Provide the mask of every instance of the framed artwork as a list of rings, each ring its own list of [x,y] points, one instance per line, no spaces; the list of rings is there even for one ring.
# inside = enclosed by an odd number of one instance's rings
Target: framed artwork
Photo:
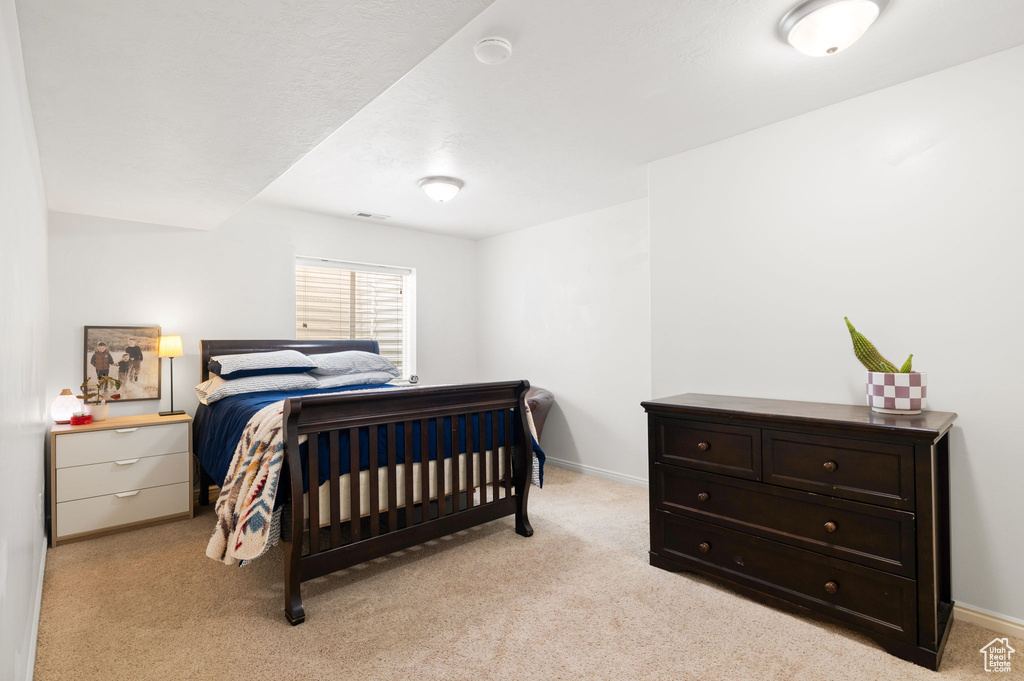
[[[86,326],[84,334],[84,379],[95,379],[100,375],[106,375],[121,381],[119,402],[139,400],[153,400],[161,398],[161,367],[157,352],[161,328],[157,326]]]

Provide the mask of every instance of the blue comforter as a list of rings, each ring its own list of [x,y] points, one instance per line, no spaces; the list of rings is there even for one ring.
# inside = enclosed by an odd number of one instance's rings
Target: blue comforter
[[[223,484],[237,445],[248,422],[259,410],[275,402],[294,397],[370,389],[388,389],[394,386],[382,385],[373,386],[359,385],[339,388],[252,393],[225,398],[211,405],[199,405],[194,420],[194,449],[200,463],[216,484]],[[493,441],[491,413],[486,412],[482,429],[479,415],[472,416],[473,451],[487,451]],[[326,482],[330,472],[328,436],[324,434],[318,440],[318,470],[319,484]],[[349,454],[350,448],[348,432],[344,429],[339,436],[340,471],[344,474],[350,470]],[[369,470],[369,428],[361,428],[359,432],[360,470]],[[442,418],[443,458],[452,457],[452,429],[451,417]],[[427,421],[428,433],[428,460],[437,460],[437,418]],[[387,466],[387,428],[377,428],[378,467]],[[412,462],[422,462],[420,423],[416,420],[412,425]],[[399,464],[406,463],[404,423],[396,425],[396,459]],[[467,437],[465,415],[458,418],[457,452],[465,454]],[[299,446],[304,480],[308,478],[308,442]],[[542,484],[545,455],[534,439],[531,444],[539,462],[539,477]],[[497,419],[497,438],[500,446],[506,444],[505,419]],[[508,443],[514,445],[514,433],[507,433]]]

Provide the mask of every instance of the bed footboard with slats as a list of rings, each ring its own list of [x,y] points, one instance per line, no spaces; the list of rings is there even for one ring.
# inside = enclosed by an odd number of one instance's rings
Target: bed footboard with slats
[[[283,409],[285,464],[279,493],[287,494],[282,535],[285,554],[285,615],[293,625],[306,619],[300,591],[302,582],[496,519],[514,514],[516,532],[527,537],[533,533],[526,510],[533,465],[532,441],[526,418],[525,396],[530,384],[525,381],[375,391],[288,398]],[[364,494],[360,456],[360,432],[366,432],[369,470]],[[322,472],[319,451],[326,441],[328,470]],[[308,444],[305,473],[299,444],[304,435]],[[419,448],[418,470],[413,452]],[[347,489],[347,508],[341,507]],[[319,484],[325,473],[329,484]],[[321,493],[330,498],[322,505]]]

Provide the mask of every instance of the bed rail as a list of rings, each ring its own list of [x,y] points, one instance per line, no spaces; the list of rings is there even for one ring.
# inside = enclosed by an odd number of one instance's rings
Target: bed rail
[[[285,554],[285,613],[291,624],[298,624],[306,619],[301,596],[301,582],[514,513],[516,532],[527,537],[533,534],[526,510],[533,463],[532,441],[526,418],[527,381],[379,390],[347,394],[287,398],[283,412],[285,463],[281,489],[291,492],[282,525]],[[327,437],[330,487],[328,516],[321,523],[318,442],[323,435]],[[360,430],[367,430],[369,514],[361,513],[360,436]],[[397,451],[399,426],[403,437],[404,479],[399,488]],[[419,489],[414,489],[412,453],[417,445],[421,453]],[[348,474],[349,519],[342,521],[342,479]],[[349,470],[341,470],[341,440],[344,432],[348,439]],[[304,479],[299,444],[300,436],[308,437],[307,471]],[[381,499],[379,455],[386,454],[386,486]],[[431,443],[436,447],[436,462],[431,475],[428,458]],[[451,437],[450,465],[445,465],[445,434]],[[380,429],[386,429],[386,452],[379,451]],[[465,452],[460,451],[460,423],[464,424]],[[465,471],[460,471],[460,453],[465,453]],[[419,427],[419,443],[414,442],[414,423]],[[472,482],[480,480],[478,500]],[[304,506],[304,489],[308,489],[306,514]],[[437,424],[433,436],[429,431],[430,422]],[[432,481],[437,494],[429,493]],[[462,491],[462,472],[467,483]],[[499,444],[499,429],[505,440]],[[418,492],[421,501],[412,503]]]

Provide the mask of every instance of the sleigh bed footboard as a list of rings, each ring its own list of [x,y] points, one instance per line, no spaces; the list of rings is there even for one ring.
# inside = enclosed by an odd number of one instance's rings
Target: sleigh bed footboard
[[[523,536],[532,536],[527,504],[533,466],[532,440],[526,418],[525,396],[530,383],[517,381],[290,398],[285,401],[283,417],[285,460],[280,492],[288,495],[283,531],[286,618],[294,625],[306,619],[300,590],[302,582],[499,518],[515,514],[515,530]],[[305,437],[308,454],[300,457],[300,439]]]

